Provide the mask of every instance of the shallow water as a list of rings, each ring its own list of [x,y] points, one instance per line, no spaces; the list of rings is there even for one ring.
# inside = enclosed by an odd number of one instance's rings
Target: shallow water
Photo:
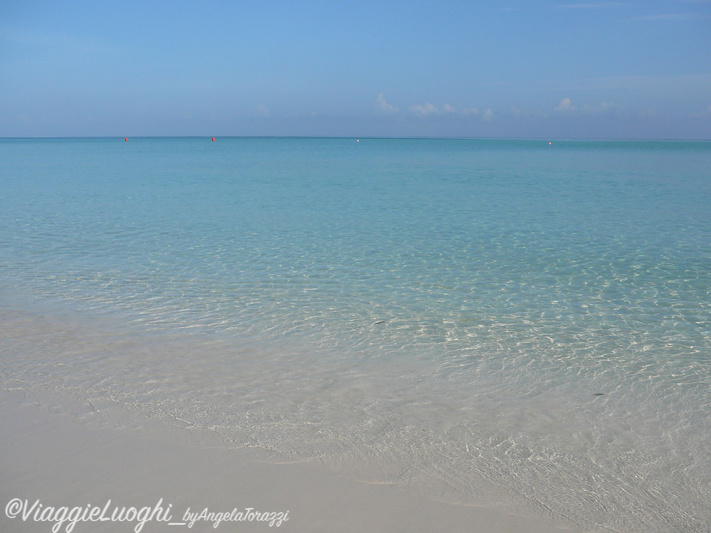
[[[109,423],[115,405],[181,425],[214,429],[235,445],[257,446],[320,462],[339,472],[375,481],[404,483],[437,499],[529,508],[592,525],[627,531],[697,531],[711,528],[711,193],[711,143],[479,141],[471,140],[295,139],[140,139],[0,140],[0,263],[2,387],[37,394],[48,391],[76,395],[90,406],[76,415]]]

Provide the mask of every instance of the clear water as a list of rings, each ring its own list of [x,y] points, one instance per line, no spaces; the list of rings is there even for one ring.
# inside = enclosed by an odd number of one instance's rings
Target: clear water
[[[440,500],[528,509],[572,519],[583,529],[595,526],[627,531],[706,531],[711,525],[711,143],[436,140],[179,138],[147,139],[0,140],[0,387],[30,395],[46,391],[74,395],[90,407],[76,415],[111,422],[116,406],[176,424],[213,430],[235,445],[259,446],[322,464],[352,477],[404,484]]]

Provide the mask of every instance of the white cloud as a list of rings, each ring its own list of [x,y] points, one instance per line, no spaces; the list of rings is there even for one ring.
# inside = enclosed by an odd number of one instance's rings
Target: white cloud
[[[572,105],[571,99],[569,98],[566,98],[562,99],[558,106],[555,107],[555,111],[562,112],[571,112],[576,110],[576,107]]]
[[[412,105],[409,109],[410,112],[417,115],[422,116],[437,115],[441,113],[439,109],[427,101],[424,105]]]
[[[577,112],[592,115],[607,113],[617,108],[612,102],[602,102],[596,105],[585,104],[581,107],[574,106],[570,98],[563,98],[560,102],[554,109],[557,113],[570,113]]]
[[[376,99],[376,108],[380,113],[388,115],[392,115],[398,113],[399,109],[390,104],[385,100],[384,96],[381,92]]]
[[[412,105],[409,109],[410,113],[420,116],[445,115],[450,114],[472,114],[472,108],[466,108],[460,112],[454,107],[448,104],[445,104],[441,107],[437,107],[427,101],[424,105]],[[477,109],[473,108],[475,114]]]
[[[449,104],[444,104],[441,106],[437,106],[428,101],[423,104],[413,104],[407,109],[408,113],[414,116],[423,118],[428,117],[441,117],[446,116],[469,117],[479,117],[483,120],[491,120],[494,114],[490,108],[480,113],[477,107],[466,107],[458,108]],[[379,97],[379,109],[384,110],[386,106],[393,108],[389,104]]]

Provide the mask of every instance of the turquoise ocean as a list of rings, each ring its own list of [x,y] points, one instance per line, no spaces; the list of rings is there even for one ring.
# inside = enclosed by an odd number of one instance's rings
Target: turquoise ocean
[[[103,138],[99,139],[1,139],[0,144],[0,388],[93,423],[124,427],[126,411],[162,423],[214,432],[229,445],[264,448],[297,460],[313,461],[343,475],[374,482],[399,484],[435,499],[564,517],[585,529],[597,527],[618,531],[711,531],[711,143],[404,139],[230,138]]]

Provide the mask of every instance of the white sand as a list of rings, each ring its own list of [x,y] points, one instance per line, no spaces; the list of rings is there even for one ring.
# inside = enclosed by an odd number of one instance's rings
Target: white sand
[[[155,507],[162,498],[162,519],[168,514],[174,523],[182,521],[188,507],[191,511],[228,512],[253,508],[261,512],[288,512],[288,520],[270,528],[267,522],[224,522],[214,529],[211,522],[197,522],[190,528],[156,520],[144,523],[143,532],[217,531],[364,532],[527,532],[575,531],[574,525],[505,513],[497,510],[435,502],[397,486],[368,484],[340,477],[315,464],[285,463],[258,450],[226,448],[204,436],[197,438],[186,430],[173,428],[125,429],[88,425],[74,417],[24,402],[16,395],[4,392],[0,397],[0,501],[2,508],[0,532],[49,532],[55,523],[7,517],[7,506],[15,497],[33,504],[37,499],[45,507],[103,508],[110,502],[104,516],[110,517],[114,509],[125,507]],[[73,532],[113,531],[129,533],[135,530],[139,521],[121,522],[107,520],[103,522],[77,522]],[[70,522],[65,522],[59,531],[66,531]]]

